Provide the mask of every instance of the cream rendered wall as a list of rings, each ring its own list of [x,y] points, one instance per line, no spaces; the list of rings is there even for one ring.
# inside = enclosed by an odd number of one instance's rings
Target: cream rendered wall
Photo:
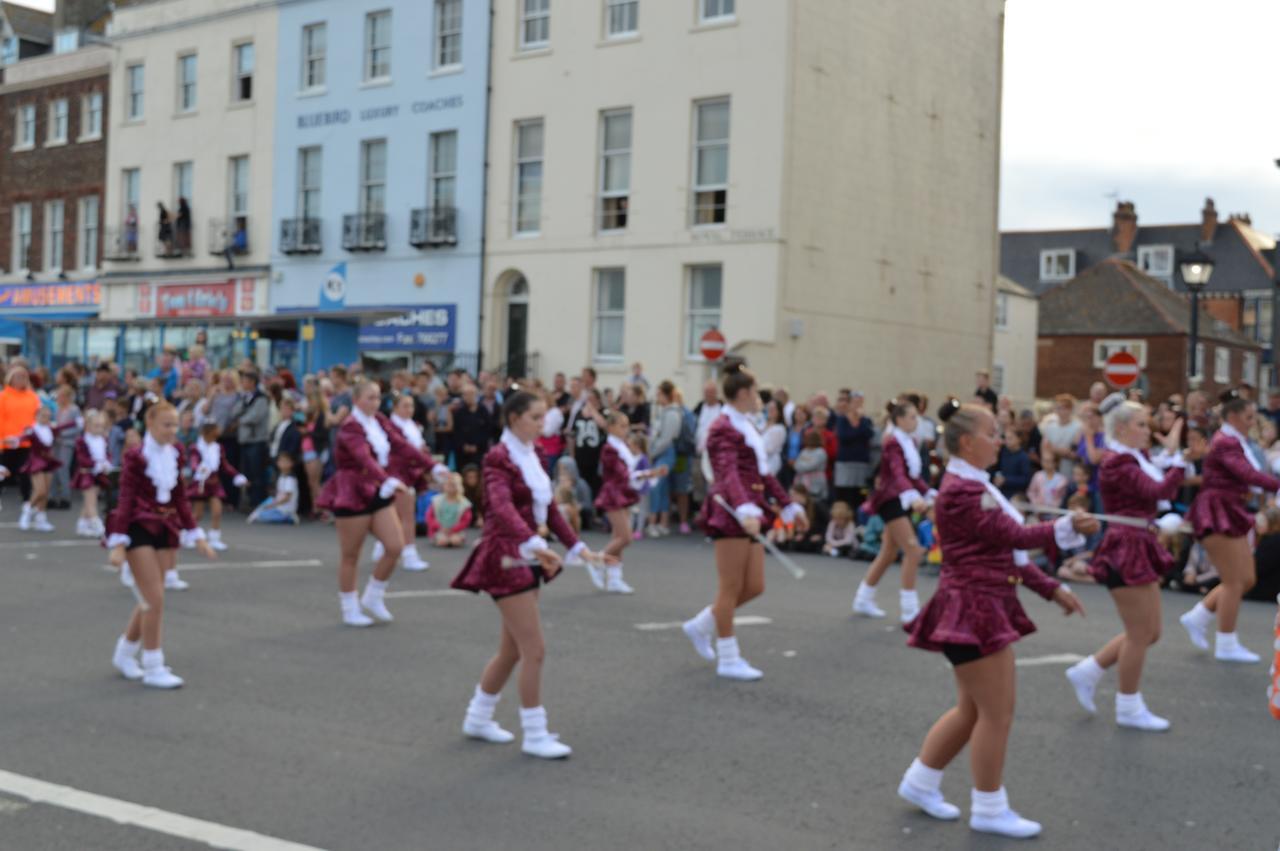
[[[639,36],[612,44],[603,38],[603,0],[552,0],[550,49],[526,55],[517,50],[518,0],[496,0],[494,23],[484,338],[486,365],[505,355],[505,286],[513,271],[524,273],[530,288],[530,352],[540,352],[540,374],[545,377],[557,370],[574,372],[591,362],[592,268],[626,267],[625,357],[617,364],[595,364],[604,382],[613,386],[631,361],[642,360],[650,377],[672,377],[689,393],[703,380],[704,364],[683,357],[686,264],[718,261],[724,265],[722,329],[731,342],[747,339],[771,340],[777,330],[777,282],[781,253],[782,161],[788,18],[785,3],[739,4],[739,18],[729,26],[697,26],[694,0],[639,3]],[[727,225],[706,230],[689,228],[693,100],[726,95],[731,99]],[[629,227],[623,235],[596,235],[594,226],[598,165],[599,112],[620,107],[633,109]],[[545,122],[542,226],[538,237],[512,237],[514,121],[542,116]]]
[[[1004,369],[1004,381],[1001,394],[1011,397],[1017,408],[1030,407],[1035,399],[1035,392],[1038,322],[1038,300],[1031,296],[1008,293],[1007,326],[994,329],[992,363],[1002,365]]]
[[[775,376],[795,393],[846,386],[862,389],[875,407],[901,390],[917,387],[935,400],[972,390],[973,371],[990,363],[998,243],[997,212],[1003,0],[897,0],[893,3],[800,1],[790,4],[794,31],[788,95],[784,227],[786,243],[776,346],[750,346],[746,351],[762,376]],[[799,338],[789,336],[793,318],[804,325]]]

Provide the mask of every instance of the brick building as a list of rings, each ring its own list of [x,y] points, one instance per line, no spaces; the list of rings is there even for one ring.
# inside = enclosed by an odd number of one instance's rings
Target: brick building
[[[1112,258],[1101,262],[1062,284],[1043,293],[1040,298],[1036,391],[1041,398],[1064,392],[1083,398],[1093,382],[1101,380],[1104,361],[1115,351],[1128,351],[1137,357],[1142,373],[1140,385],[1152,400],[1187,391],[1190,311],[1188,297],[1170,290],[1164,283],[1140,271],[1132,262]],[[1243,382],[1257,385],[1261,346],[1211,315],[1203,300],[1200,307],[1196,385],[1213,395]]]

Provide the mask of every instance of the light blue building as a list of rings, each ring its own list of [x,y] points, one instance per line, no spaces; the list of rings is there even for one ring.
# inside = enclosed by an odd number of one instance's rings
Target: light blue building
[[[489,35],[489,4],[465,0],[304,0],[280,5],[276,133],[272,182],[274,226],[270,294],[274,359],[306,371],[365,358],[366,368],[376,371],[416,366],[426,359],[474,367],[479,338]]]

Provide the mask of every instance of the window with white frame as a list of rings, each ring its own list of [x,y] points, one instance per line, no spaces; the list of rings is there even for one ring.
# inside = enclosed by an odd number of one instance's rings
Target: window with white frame
[[[102,135],[103,103],[103,94],[95,92],[82,97],[80,141],[89,141],[100,139]]]
[[[1256,353],[1252,352],[1244,352],[1242,359],[1242,364],[1241,381],[1254,386],[1258,386],[1258,357]]]
[[[368,13],[365,20],[365,38],[363,78],[366,82],[386,80],[391,74],[391,14],[390,9]]]
[[[67,142],[69,121],[69,104],[67,99],[60,98],[53,101],[49,106],[49,120],[47,144],[61,144]]]
[[[606,37],[615,38],[635,35],[638,30],[638,0],[605,0],[606,25],[605,29]]]
[[[304,220],[319,219],[321,207],[322,177],[322,148],[318,146],[299,148],[298,159],[298,193],[296,215]]]
[[[359,212],[365,214],[375,214],[384,212],[385,205],[387,152],[387,140],[368,140],[362,142],[360,180]]]
[[[324,87],[326,79],[326,44],[327,28],[325,23],[317,23],[302,27],[302,54],[301,87],[304,91]]]
[[[628,221],[632,132],[632,113],[630,109],[608,111],[601,113],[600,133],[600,179],[597,229],[603,231],[613,231],[625,229]]]
[[[550,28],[550,0],[517,0],[520,4],[520,49],[525,50],[543,48],[549,46]]]
[[[193,112],[196,108],[197,102],[197,57],[195,53],[181,55],[178,60],[177,110],[181,113]]]
[[[35,147],[36,125],[36,106],[32,104],[27,104],[18,107],[15,112],[15,143],[14,148],[18,150],[29,149]]]
[[[238,156],[229,158],[229,204],[228,211],[232,220],[247,218],[249,211],[250,173],[248,156]]]
[[[995,302],[995,328],[999,330],[1007,329],[1008,323],[1009,295],[1003,292],[997,292]]]
[[[47,201],[44,207],[44,247],[43,268],[50,272],[60,272],[64,267],[65,221],[65,203],[61,200]]]
[[[122,171],[122,198],[124,205],[122,212],[122,220],[127,221],[131,212],[136,217],[140,215],[140,169],[130,168]]]
[[[1002,395],[1004,391],[1005,366],[1001,363],[997,362],[992,364],[990,375],[990,383],[991,389],[998,395]]]
[[[722,266],[717,264],[689,266],[688,297],[685,321],[686,329],[686,358],[701,360],[700,339],[709,330],[720,327],[722,303]]]
[[[235,45],[233,49],[233,85],[232,100],[238,102],[245,102],[253,99],[253,82],[255,59],[254,44],[250,42]]]
[[[173,195],[176,208],[178,199],[185,199],[189,204],[192,200],[193,184],[193,161],[184,161],[175,163],[173,169]]]
[[[1205,343],[1197,343],[1195,349],[1195,361],[1193,371],[1193,379],[1202,380],[1204,375],[1205,357]]]
[[[1226,384],[1230,382],[1230,349],[1220,345],[1215,345],[1214,352],[1214,382],[1220,384]]]
[[[1156,278],[1171,279],[1174,271],[1174,248],[1170,245],[1146,245],[1137,247],[1137,266],[1143,272]]]
[[[30,251],[32,243],[32,208],[30,203],[24,202],[15,205],[13,209],[13,235],[11,243],[11,269],[17,271],[30,270]]]
[[[55,35],[54,46],[54,53],[58,54],[72,52],[78,49],[80,45],[80,30],[72,27],[58,31]]]
[[[130,120],[140,120],[144,114],[144,64],[131,64],[126,67],[126,118]]]
[[[96,269],[98,262],[99,212],[100,202],[98,196],[87,196],[80,199],[78,207],[78,232],[77,255],[80,268],[85,270]]]
[[[625,303],[625,272],[622,268],[596,269],[594,333],[594,360],[617,361],[623,359],[624,347]]]
[[[430,207],[437,211],[455,207],[456,197],[457,151],[457,131],[444,131],[431,134],[429,145],[429,180],[428,195]]]
[[[543,177],[544,127],[542,119],[516,122],[515,194],[514,232],[518,234],[537,234],[540,229],[540,213]]]
[[[694,172],[692,206],[692,222],[694,226],[722,224],[726,222],[730,120],[730,100],[726,98],[695,103]]]
[[[1145,369],[1147,365],[1147,344],[1145,340],[1103,339],[1094,340],[1093,349],[1093,367],[1099,369],[1105,366],[1107,359],[1119,352],[1125,352],[1133,355],[1137,360],[1140,369]]]
[[[1040,280],[1047,282],[1069,280],[1075,276],[1076,256],[1075,250],[1070,248],[1062,249],[1049,249],[1040,251]]]
[[[432,66],[437,70],[459,66],[462,62],[462,47],[463,5],[462,0],[435,0],[435,47]]]
[[[732,19],[735,15],[735,0],[697,0],[699,9],[699,18],[701,22],[716,22]]]

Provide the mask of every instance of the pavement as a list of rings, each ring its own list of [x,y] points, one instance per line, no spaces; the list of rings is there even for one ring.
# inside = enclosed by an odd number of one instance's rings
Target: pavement
[[[164,651],[188,686],[175,692],[154,692],[116,677],[108,659],[133,602],[97,545],[73,538],[75,512],[51,512],[58,533],[18,532],[15,497],[0,512],[0,693],[0,849],[179,849],[217,847],[267,849],[1004,849],[1018,844],[929,819],[896,798],[896,785],[931,722],[953,702],[952,677],[942,656],[909,649],[895,624],[851,618],[848,603],[866,565],[818,556],[799,557],[809,576],[798,582],[771,564],[766,595],[741,612],[753,620],[739,629],[744,656],[767,674],[757,684],[722,681],[693,652],[677,625],[710,601],[714,588],[712,549],[698,537],[644,540],[628,551],[626,576],[638,593],[628,597],[599,594],[581,569],[569,570],[542,594],[548,654],[543,690],[552,729],[575,749],[569,761],[550,763],[521,756],[517,747],[468,742],[459,732],[465,705],[498,637],[498,617],[489,600],[447,591],[465,553],[427,550],[432,566],[425,574],[396,573],[390,591],[395,624],[358,631],[340,626],[336,594],[336,535],[327,526],[259,527],[229,517],[224,533],[232,548],[214,565],[187,551],[179,560],[192,590],[167,597]],[[1104,588],[1078,587],[1089,617],[1072,619],[1025,591],[1024,603],[1041,630],[1019,643],[1019,702],[1005,777],[1013,805],[1045,826],[1033,847],[1045,849],[1272,849],[1280,838],[1280,726],[1266,711],[1267,665],[1225,667],[1190,645],[1175,618],[1194,601],[1183,593],[1165,595],[1165,636],[1150,655],[1143,691],[1151,708],[1174,722],[1165,735],[1120,730],[1111,722],[1114,674],[1100,688],[1098,718],[1079,709],[1062,674],[1066,666],[1116,633],[1120,624]],[[1239,634],[1258,653],[1270,648],[1275,606],[1246,602]],[[968,812],[969,769],[963,754],[944,778],[944,793]],[[519,730],[513,682],[496,716],[508,729]],[[879,596],[882,607],[896,608],[896,574],[891,573]]]

